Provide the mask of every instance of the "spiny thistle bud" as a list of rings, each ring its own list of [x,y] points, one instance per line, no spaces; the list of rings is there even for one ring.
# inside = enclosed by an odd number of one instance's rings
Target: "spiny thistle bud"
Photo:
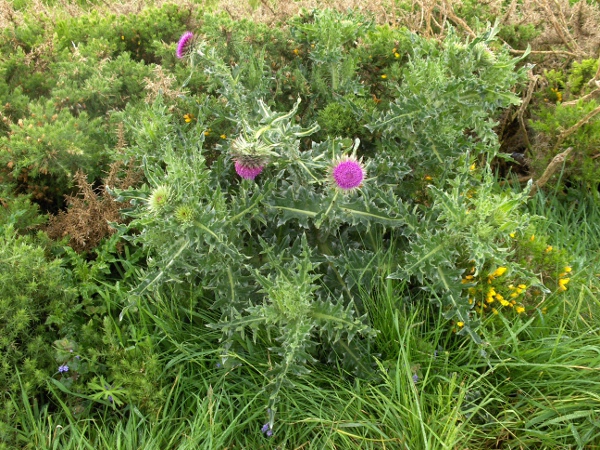
[[[168,186],[162,185],[155,188],[148,199],[148,207],[152,212],[157,213],[163,210],[168,203],[171,194],[171,190]]]
[[[177,207],[174,213],[175,219],[180,223],[184,224],[188,224],[192,222],[194,218],[194,210],[191,206],[187,205],[182,205]]]

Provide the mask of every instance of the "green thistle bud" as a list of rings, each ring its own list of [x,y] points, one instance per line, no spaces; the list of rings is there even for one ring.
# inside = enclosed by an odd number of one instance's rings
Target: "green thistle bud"
[[[177,207],[174,214],[176,220],[180,223],[184,224],[188,224],[192,222],[194,218],[194,214],[195,214],[194,210],[191,206],[187,205],[182,205]]]
[[[169,186],[162,185],[155,188],[148,199],[148,206],[149,210],[155,213],[158,213],[164,209],[168,203],[171,195],[171,190]]]

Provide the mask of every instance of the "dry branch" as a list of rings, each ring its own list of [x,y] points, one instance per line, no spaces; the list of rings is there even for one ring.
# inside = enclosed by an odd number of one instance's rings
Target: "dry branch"
[[[562,105],[565,106],[570,106],[575,105],[582,101],[586,101],[595,97],[599,95],[600,93],[600,88],[596,89],[588,94],[584,96],[568,102],[563,102]]]
[[[533,76],[531,71],[529,75],[531,81],[530,81],[526,95],[517,113],[517,118],[518,116],[520,126],[524,137],[527,149],[531,149],[531,143],[530,143],[524,119],[524,113],[531,100],[536,85],[539,79],[539,75]]]
[[[549,164],[541,176],[533,185],[529,195],[534,196],[538,189],[544,186],[559,168],[563,165],[567,157],[568,157],[574,148],[570,147],[563,152],[555,156]]]

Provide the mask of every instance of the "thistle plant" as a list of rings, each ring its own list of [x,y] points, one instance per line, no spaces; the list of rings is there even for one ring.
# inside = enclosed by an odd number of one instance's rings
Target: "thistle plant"
[[[272,430],[279,393],[283,387],[318,363],[335,363],[358,375],[369,375],[373,364],[370,349],[374,332],[357,297],[370,289],[370,282],[362,277],[380,249],[382,236],[403,236],[412,243],[406,256],[396,255],[404,268],[397,276],[430,283],[449,319],[461,319],[466,330],[476,330],[468,306],[445,280],[460,280],[466,263],[474,257],[480,271],[504,259],[493,256],[494,251],[504,252],[496,233],[521,226],[516,213],[521,197],[505,199],[500,193],[486,204],[482,194],[472,216],[476,222],[455,213],[456,208],[469,209],[460,194],[471,180],[461,171],[450,194],[431,188],[435,203],[429,215],[406,209],[406,192],[411,190],[407,177],[411,160],[390,149],[396,136],[408,136],[420,117],[443,116],[443,133],[420,142],[450,149],[469,123],[482,132],[481,139],[468,147],[493,153],[495,141],[490,136],[489,113],[515,98],[503,90],[491,93],[477,113],[477,122],[468,122],[465,108],[447,107],[467,100],[473,104],[492,82],[471,74],[466,88],[464,76],[448,81],[443,77],[457,39],[453,37],[429,68],[416,57],[436,51],[433,43],[415,37],[414,64],[406,69],[406,83],[415,98],[404,105],[400,100],[371,124],[387,139],[377,152],[362,147],[358,137],[331,137],[313,142],[319,128],[310,109],[319,103],[300,95],[291,97],[292,105],[271,100],[275,82],[261,52],[248,52],[249,64],[229,64],[209,42],[193,41],[188,50],[194,53],[193,68],[203,72],[208,82],[206,95],[185,100],[196,107],[193,123],[158,101],[131,126],[131,152],[142,161],[148,184],[140,188],[117,192],[121,201],[130,201],[131,239],[149,252],[148,266],[125,311],[143,302],[151,310],[146,294],[179,287],[200,292],[208,308],[218,313],[219,319],[205,325],[222,332],[220,364],[229,368],[258,359],[257,367],[265,367],[265,387],[271,413],[268,430]],[[483,46],[458,48],[456,52],[480,59],[481,70],[492,68],[509,84],[512,62],[489,55]],[[424,86],[431,71],[435,72],[437,91],[430,89],[427,95],[441,95],[438,91],[455,87],[456,99],[446,92],[436,104],[417,100],[417,86]],[[459,242],[473,226],[480,226],[481,242],[475,239],[462,251]],[[332,33],[325,49],[314,52],[325,55],[344,44]],[[447,236],[434,232],[436,221],[447,223],[452,245],[446,252]],[[337,25],[365,33],[367,28],[353,22]],[[220,135],[226,126],[226,138],[210,144],[210,133]],[[306,37],[322,29],[299,25]],[[482,190],[491,195],[491,183],[486,177]],[[320,71],[322,61],[315,60],[311,70]],[[405,249],[402,239],[394,244]],[[492,218],[498,222],[484,227]]]

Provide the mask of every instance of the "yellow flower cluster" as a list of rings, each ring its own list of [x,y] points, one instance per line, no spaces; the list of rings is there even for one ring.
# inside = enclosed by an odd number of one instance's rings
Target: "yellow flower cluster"
[[[568,275],[572,270],[572,268],[567,266],[568,267],[565,267],[563,272],[559,275],[558,285],[559,287],[559,291],[563,292],[567,290],[566,285],[569,283],[570,279]]]
[[[557,98],[557,102],[562,102],[562,92],[559,91],[558,88],[553,87],[552,89],[551,87],[551,91],[555,94]]]
[[[527,288],[525,284],[520,284],[516,287],[512,284],[508,286],[510,293],[505,296],[497,290],[497,286],[490,286],[484,292],[485,300],[477,301],[475,311],[481,314],[490,306],[495,302],[499,303],[502,307],[507,307],[514,308],[519,315],[525,311],[524,306],[517,304],[517,298],[525,292]],[[509,270],[502,265],[487,275],[488,284],[492,284],[493,281],[503,276]],[[474,286],[468,288],[469,297],[468,301],[471,306],[474,303],[477,292],[482,290]],[[462,282],[464,284],[477,283],[473,275],[474,267],[470,274],[463,277]],[[498,314],[497,308],[491,308],[492,314]]]

